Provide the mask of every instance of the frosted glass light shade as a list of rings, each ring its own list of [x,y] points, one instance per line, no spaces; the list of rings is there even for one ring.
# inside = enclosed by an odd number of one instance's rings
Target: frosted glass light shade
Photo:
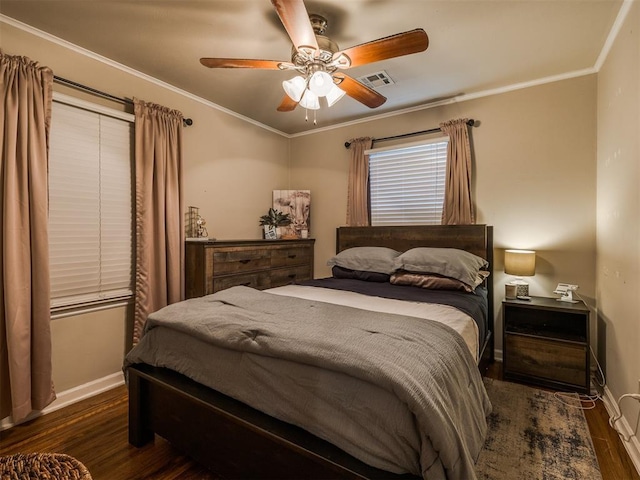
[[[329,106],[333,105],[346,93],[335,85],[331,76],[325,72],[318,71],[314,73],[309,83],[309,88],[307,88],[307,80],[302,76],[297,76],[289,80],[282,81],[282,85],[285,92],[291,99],[299,103],[300,106],[307,109],[315,110],[320,109],[319,96],[326,96],[327,101]],[[311,88],[314,83],[314,78],[319,74],[325,74],[320,76],[323,82],[327,81],[326,75],[329,83],[322,83],[322,87],[320,90]],[[318,94],[316,91],[324,92],[327,89],[327,93]],[[316,81],[316,86],[319,84]]]
[[[508,274],[520,277],[525,276],[531,276],[535,275],[535,251],[529,250],[505,250],[504,271]]]
[[[282,85],[285,92],[293,101],[299,102],[305,90],[306,86],[305,79],[301,76],[297,76],[291,79],[283,81]]]
[[[329,108],[342,98],[345,94],[345,92],[337,86],[338,85],[333,84],[332,88],[326,96],[326,98]]]
[[[305,90],[301,100],[300,99],[299,105],[306,109],[317,110],[320,108],[319,100],[317,96],[311,91],[307,89]]]
[[[334,85],[331,75],[324,71],[319,71],[314,72],[309,82],[309,88],[313,93],[319,97],[327,95],[331,90]]]

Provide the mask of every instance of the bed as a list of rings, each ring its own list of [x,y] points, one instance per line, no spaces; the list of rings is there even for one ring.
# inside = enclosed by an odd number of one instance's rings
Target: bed
[[[284,407],[279,405],[274,415],[266,414],[169,368],[140,362],[133,355],[128,361],[126,370],[129,388],[129,442],[138,447],[152,441],[155,433],[165,438],[200,462],[226,478],[422,478],[421,472],[401,473],[395,468],[381,467],[359,452],[345,453],[350,448],[339,448],[335,445],[346,445],[336,440],[331,442],[309,432],[314,430],[276,419]],[[337,254],[358,247],[386,247],[402,252],[418,247],[443,247],[460,249],[487,260],[490,272],[492,265],[492,228],[484,225],[463,226],[393,227],[342,227],[337,230],[336,248]],[[492,280],[486,282],[486,320],[475,346],[469,347],[475,363],[472,367],[482,371],[493,358],[493,301]],[[274,297],[291,295],[286,286],[282,292],[257,293],[255,301],[263,304]],[[226,365],[221,355],[212,366],[198,359],[203,368],[215,371],[217,365]],[[347,387],[343,375],[332,387],[336,393]],[[309,309],[317,304],[302,304],[296,299],[292,307]],[[230,296],[222,300],[229,304],[237,304],[237,297]],[[265,385],[265,396],[277,394]],[[434,467],[433,479],[445,474],[440,472]],[[316,286],[312,283],[301,288],[313,290]],[[167,319],[180,314],[173,309]],[[192,351],[185,351],[180,356],[189,357]],[[235,295],[243,292],[231,291],[226,295]],[[375,437],[379,434],[374,430],[370,435]],[[333,423],[343,421],[338,416]],[[392,412],[395,404],[388,403]],[[355,308],[351,305],[337,308]],[[400,287],[409,290],[414,287]]]

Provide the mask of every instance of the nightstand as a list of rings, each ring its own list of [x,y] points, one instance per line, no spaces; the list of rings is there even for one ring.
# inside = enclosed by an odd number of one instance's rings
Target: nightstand
[[[569,390],[584,393],[590,393],[590,366],[589,321],[590,311],[584,302],[570,303],[557,301],[555,298],[531,297],[531,300],[506,300],[502,301],[503,311],[503,373],[505,379],[529,383],[560,390]]]

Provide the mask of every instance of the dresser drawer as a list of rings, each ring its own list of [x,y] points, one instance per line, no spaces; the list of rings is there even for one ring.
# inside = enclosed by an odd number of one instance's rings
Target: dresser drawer
[[[274,267],[292,266],[293,265],[308,264],[311,262],[312,254],[311,248],[301,246],[299,247],[274,249],[271,253],[271,266]]]
[[[286,285],[302,281],[311,279],[312,274],[310,265],[304,265],[302,266],[276,269],[271,271],[271,287],[274,287]]]
[[[236,249],[223,250],[219,249],[214,251],[212,257],[212,269],[214,277],[222,275],[246,272],[268,269],[271,263],[271,252],[267,249],[243,248],[234,248]]]
[[[506,337],[505,376],[515,374],[542,378],[557,382],[584,387],[586,375],[585,367],[586,363],[587,346],[579,344],[518,335],[508,334]]]
[[[262,272],[250,274],[232,275],[216,277],[213,278],[213,293],[230,287],[243,285],[261,290],[269,287],[271,283],[269,273],[267,272]]]

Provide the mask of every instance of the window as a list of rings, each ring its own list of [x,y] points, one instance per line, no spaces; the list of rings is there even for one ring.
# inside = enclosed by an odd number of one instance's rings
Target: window
[[[132,116],[60,95],[54,95],[50,140],[49,181],[49,226],[51,301],[52,309],[83,306],[100,302],[126,298],[132,295],[132,260],[133,256],[132,185],[133,131]]]
[[[423,142],[394,147],[369,150],[371,221],[373,226],[440,224],[444,197],[448,137],[441,137],[428,142]]]

